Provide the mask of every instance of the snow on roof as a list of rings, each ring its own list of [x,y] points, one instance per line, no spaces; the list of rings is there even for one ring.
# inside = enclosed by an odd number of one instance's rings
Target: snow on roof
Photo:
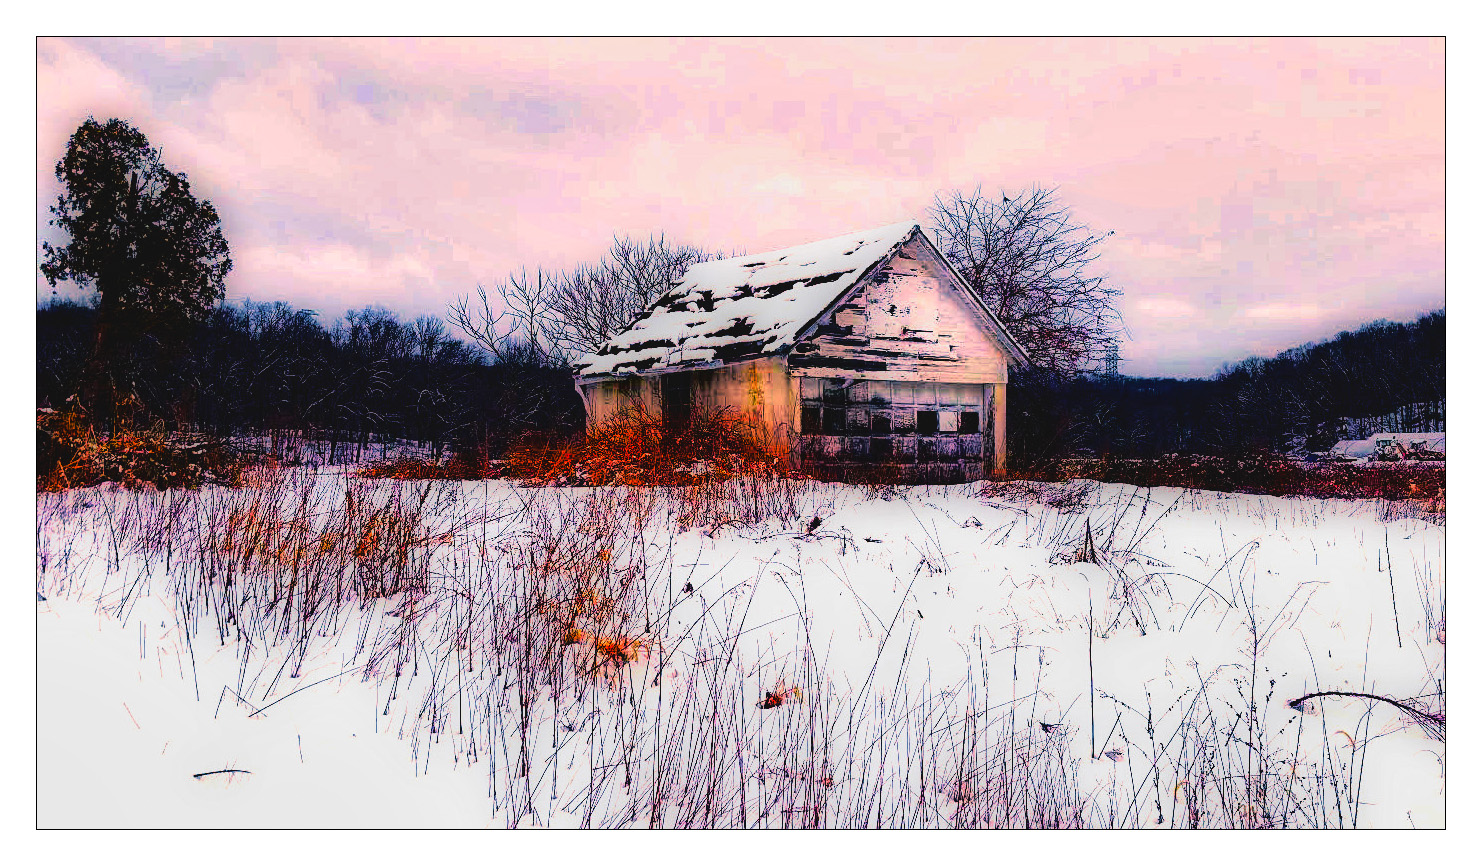
[[[655,369],[703,367],[764,356],[788,350],[808,326],[875,264],[897,250],[918,228],[917,222],[909,221],[785,249],[700,263],[690,267],[674,288],[602,347],[578,360],[575,368],[580,376],[617,375]]]

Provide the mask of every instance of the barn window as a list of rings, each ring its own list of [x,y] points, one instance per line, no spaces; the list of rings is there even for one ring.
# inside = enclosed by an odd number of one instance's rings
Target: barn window
[[[910,465],[922,479],[963,479],[965,470],[958,463],[979,464],[985,454],[991,453],[991,442],[984,442],[984,393],[982,385],[898,380],[867,380],[804,376],[799,386],[801,449],[806,458],[830,462]]]

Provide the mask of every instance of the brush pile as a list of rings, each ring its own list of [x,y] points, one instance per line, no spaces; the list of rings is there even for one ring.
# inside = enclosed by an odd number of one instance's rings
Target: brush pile
[[[787,456],[766,447],[761,436],[733,410],[698,411],[683,425],[668,425],[640,404],[624,409],[608,423],[576,437],[557,439],[537,434],[527,435],[514,445],[509,454],[510,474],[531,485],[630,486],[682,486],[741,477],[780,477],[788,474]]]
[[[82,412],[73,408],[61,412],[43,408],[37,411],[37,490],[54,491],[114,482],[127,486],[152,485],[158,489],[197,488],[208,482],[234,486],[241,483],[248,462],[223,440],[205,435],[170,432],[160,422],[140,431],[124,427],[105,437],[98,434]]]

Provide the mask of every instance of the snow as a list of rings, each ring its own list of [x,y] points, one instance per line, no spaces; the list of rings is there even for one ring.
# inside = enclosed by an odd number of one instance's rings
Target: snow
[[[186,647],[159,601],[137,607],[126,623],[99,615],[94,605],[64,598],[48,599],[38,607],[38,702],[44,721],[38,728],[38,825],[44,827],[446,827],[488,825],[483,781],[467,773],[433,777],[410,772],[406,746],[391,736],[376,736],[375,688],[347,677],[304,692],[265,716],[255,716],[232,695],[234,654],[217,652],[197,661],[203,686],[197,701]],[[195,777],[227,768],[247,771]]]
[[[775,251],[693,264],[674,289],[598,350],[579,359],[575,367],[581,376],[612,375],[659,368],[684,368],[754,358],[786,350],[801,336],[801,332],[869,269],[904,243],[919,226],[913,220]]]
[[[707,529],[676,526],[674,509],[660,508],[631,543],[606,552],[614,566],[641,566],[660,652],[630,665],[614,684],[573,678],[529,695],[531,776],[513,775],[520,688],[492,662],[503,627],[460,612],[453,594],[431,596],[418,620],[397,615],[397,597],[346,608],[310,637],[294,677],[295,642],[218,638],[210,613],[188,613],[175,579],[191,540],[180,530],[174,566],[142,544],[159,525],[246,501],[249,490],[165,494],[116,488],[38,496],[38,822],[40,826],[649,826],[651,792],[665,791],[659,823],[672,827],[696,801],[687,784],[720,779],[751,825],[781,826],[782,813],[757,814],[765,798],[830,779],[820,798],[830,826],[851,823],[874,787],[915,804],[918,760],[931,780],[930,814],[894,821],[952,825],[968,806],[948,785],[970,728],[988,744],[1006,728],[1068,755],[1090,824],[1156,826],[1159,813],[1181,821],[1191,757],[1204,747],[1231,761],[1247,752],[1213,745],[1247,735],[1245,709],[1254,705],[1272,767],[1299,779],[1327,772],[1362,791],[1309,791],[1329,811],[1368,827],[1445,826],[1445,747],[1388,707],[1357,699],[1317,698],[1304,714],[1286,702],[1319,689],[1413,698],[1444,691],[1444,528],[1414,519],[1383,521],[1378,502],[1296,499],[1090,483],[883,490],[810,482],[797,487],[800,518]],[[430,532],[449,541],[426,552],[433,577],[502,599],[500,581],[519,579],[495,550],[541,534],[542,520],[605,501],[606,491],[519,488],[496,481],[431,484]],[[287,484],[323,506],[420,486],[300,471]],[[756,703],[776,687],[798,687],[804,699],[761,710]],[[482,636],[462,648],[447,627],[465,615]],[[412,647],[400,673],[379,652]],[[673,748],[663,781],[650,756]],[[1089,527],[1096,561],[1077,556]],[[631,761],[629,786],[609,767]],[[553,534],[582,548],[577,529]]]
[[[1353,459],[1369,458],[1375,453],[1378,443],[1385,440],[1397,441],[1407,449],[1419,448],[1444,454],[1446,439],[1444,432],[1434,433],[1394,433],[1380,432],[1361,440],[1344,440],[1337,443],[1331,450],[1332,454]]]

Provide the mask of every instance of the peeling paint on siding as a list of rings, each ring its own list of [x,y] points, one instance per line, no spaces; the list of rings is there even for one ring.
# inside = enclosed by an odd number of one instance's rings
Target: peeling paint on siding
[[[731,363],[688,371],[684,377],[689,406],[710,411],[728,407],[746,419],[776,449],[824,477],[884,468],[906,483],[944,483],[979,479],[1005,468],[1005,405],[1008,359],[976,304],[961,296],[952,275],[918,235],[834,305],[801,341],[782,354],[748,360],[764,347],[750,338],[752,323],[740,317],[716,335],[732,341],[713,350],[718,361]],[[617,380],[593,380],[584,385],[591,425],[603,423],[628,402],[641,401],[656,415],[664,410],[658,370]],[[633,365],[641,371],[658,360]]]
[[[919,248],[922,241],[915,240],[905,246],[873,279],[856,288],[810,336],[796,345],[790,359],[793,367],[824,378],[874,374],[879,378],[907,377],[927,381],[991,383],[1007,381],[1007,358],[977,320],[979,315],[932,266],[932,258]]]

